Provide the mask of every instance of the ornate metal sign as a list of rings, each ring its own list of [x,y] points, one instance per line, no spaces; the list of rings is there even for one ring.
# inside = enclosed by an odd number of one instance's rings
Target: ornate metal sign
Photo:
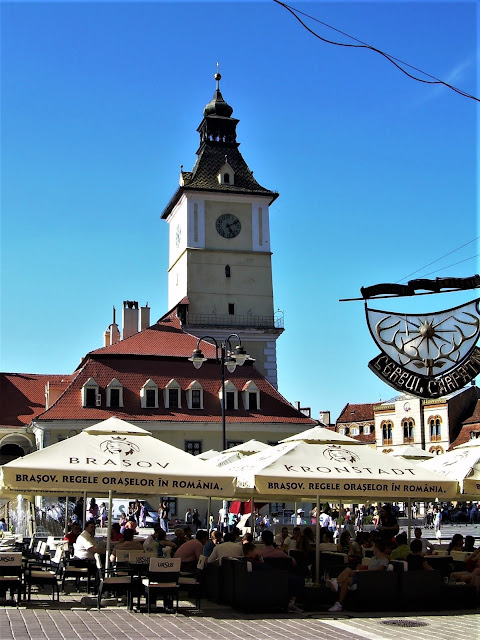
[[[468,303],[445,311],[422,314],[403,314],[366,308],[367,323],[373,339],[381,350],[380,354],[369,363],[369,368],[385,382],[399,391],[408,393],[423,398],[435,398],[459,390],[480,373],[480,349],[476,346],[480,333],[480,298]]]

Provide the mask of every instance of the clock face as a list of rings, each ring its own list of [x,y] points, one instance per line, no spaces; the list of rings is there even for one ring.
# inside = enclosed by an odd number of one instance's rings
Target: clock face
[[[222,237],[227,238],[233,238],[237,236],[241,230],[241,224],[238,218],[231,214],[226,213],[219,216],[216,222],[216,230]]]
[[[181,226],[179,225],[177,225],[176,232],[176,247],[178,248],[180,244],[181,238]]]

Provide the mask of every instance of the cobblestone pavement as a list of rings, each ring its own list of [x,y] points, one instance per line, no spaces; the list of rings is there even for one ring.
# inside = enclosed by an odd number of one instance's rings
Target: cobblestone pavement
[[[59,605],[40,593],[27,605],[0,607],[0,640],[123,640],[158,639],[185,640],[191,638],[198,640],[244,639],[343,640],[450,640],[480,640],[480,611],[456,612],[401,614],[356,614],[346,611],[336,615],[323,612],[303,614],[244,614],[220,605],[205,602],[201,612],[196,612],[187,601],[181,602],[179,616],[160,613],[151,614],[130,612],[123,606],[118,606],[111,601],[100,612],[96,608],[96,601],[81,594],[62,596]]]

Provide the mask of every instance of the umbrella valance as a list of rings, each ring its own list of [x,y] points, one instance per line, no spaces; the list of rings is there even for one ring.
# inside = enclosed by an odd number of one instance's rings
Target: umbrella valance
[[[103,493],[107,490],[117,494],[189,495],[215,497],[233,495],[233,476],[216,467],[154,437],[147,431],[115,418],[110,419],[88,428],[73,437],[3,465],[1,491],[21,493],[51,493],[71,495],[86,491],[93,495]]]
[[[277,495],[293,498],[298,496],[307,497],[321,496],[367,499],[371,497],[395,499],[405,497],[446,499],[456,494],[457,481],[443,477],[425,469],[413,462],[379,453],[369,447],[349,446],[341,444],[312,444],[301,442],[284,442],[266,451],[255,454],[227,466],[225,470],[237,476],[237,494],[254,490],[262,496]]]

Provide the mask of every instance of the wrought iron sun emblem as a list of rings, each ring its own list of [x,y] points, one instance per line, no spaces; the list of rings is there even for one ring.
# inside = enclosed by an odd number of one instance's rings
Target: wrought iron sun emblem
[[[469,353],[474,346],[480,334],[480,319],[477,300],[460,307],[437,313],[419,314],[401,314],[367,309],[367,319],[372,336],[379,347],[404,368],[432,377],[447,371],[457,366]]]

